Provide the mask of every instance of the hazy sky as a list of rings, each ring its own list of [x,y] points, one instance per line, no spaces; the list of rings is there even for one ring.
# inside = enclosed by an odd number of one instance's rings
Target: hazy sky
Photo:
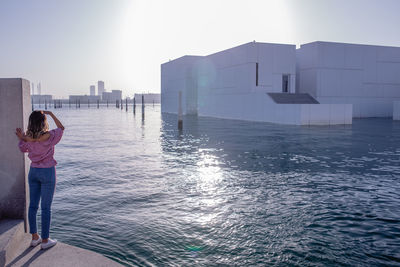
[[[70,94],[89,94],[89,86],[103,79],[107,90],[120,89],[129,96],[136,92],[160,92],[160,64],[186,54],[197,55],[205,55],[255,40],[261,42],[286,43],[298,45],[316,40],[400,46],[400,0],[247,0],[241,1],[227,0],[63,0],[0,0],[0,77],[23,77],[35,83],[42,81],[42,94],[47,93],[53,94],[57,97],[66,97]]]

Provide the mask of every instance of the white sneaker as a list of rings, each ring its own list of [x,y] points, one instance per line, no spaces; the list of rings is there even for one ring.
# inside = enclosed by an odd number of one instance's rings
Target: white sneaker
[[[32,247],[36,247],[38,245],[42,242],[42,239],[39,235],[39,239],[35,240],[32,240],[30,246]]]
[[[57,244],[57,240],[53,240],[49,238],[47,243],[43,243],[42,241],[41,245],[41,249],[45,250],[46,249],[50,248],[56,245]]]

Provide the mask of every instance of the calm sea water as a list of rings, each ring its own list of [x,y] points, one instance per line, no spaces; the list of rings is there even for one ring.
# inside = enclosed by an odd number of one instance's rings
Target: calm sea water
[[[53,111],[67,127],[61,143],[56,147],[57,171],[57,186],[53,207],[52,236],[66,243],[99,252],[127,266],[212,266],[216,265],[235,266],[275,265],[282,266],[337,266],[400,265],[400,123],[387,119],[354,120],[353,126],[309,127],[289,126],[208,118],[185,117],[183,132],[177,131],[177,116],[160,113],[160,107],[146,106],[146,115],[143,121],[139,105],[137,116],[114,108],[57,109]]]

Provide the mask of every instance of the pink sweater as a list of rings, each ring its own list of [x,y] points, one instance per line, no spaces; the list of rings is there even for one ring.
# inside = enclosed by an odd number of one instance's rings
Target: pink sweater
[[[54,147],[61,139],[63,134],[63,130],[61,128],[57,128],[50,131],[49,130],[50,136],[46,141],[36,142],[27,142],[20,140],[19,145],[19,149],[23,152],[28,152],[28,156],[31,161],[31,167],[40,168],[49,168],[54,166],[58,163],[53,159],[54,151]]]

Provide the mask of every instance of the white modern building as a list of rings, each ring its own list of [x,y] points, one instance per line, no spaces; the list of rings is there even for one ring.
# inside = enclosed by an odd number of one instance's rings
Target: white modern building
[[[296,45],[260,43],[252,42],[206,56],[185,56],[161,65],[161,92],[162,112],[177,113],[179,104],[177,99],[180,91],[182,95],[182,108],[183,114],[193,114],[221,118],[303,125],[322,124],[352,124],[352,105],[340,103],[321,104],[308,93],[296,93]]]
[[[302,45],[296,52],[297,60],[297,69],[296,73],[297,81],[296,93],[307,93],[314,97],[319,103],[341,103],[353,105],[353,118],[378,117],[392,117],[393,111],[394,101],[400,101],[400,47],[390,47],[341,43],[323,42],[315,42]]]
[[[90,85],[90,95],[92,96],[96,95],[95,92],[95,85]]]

